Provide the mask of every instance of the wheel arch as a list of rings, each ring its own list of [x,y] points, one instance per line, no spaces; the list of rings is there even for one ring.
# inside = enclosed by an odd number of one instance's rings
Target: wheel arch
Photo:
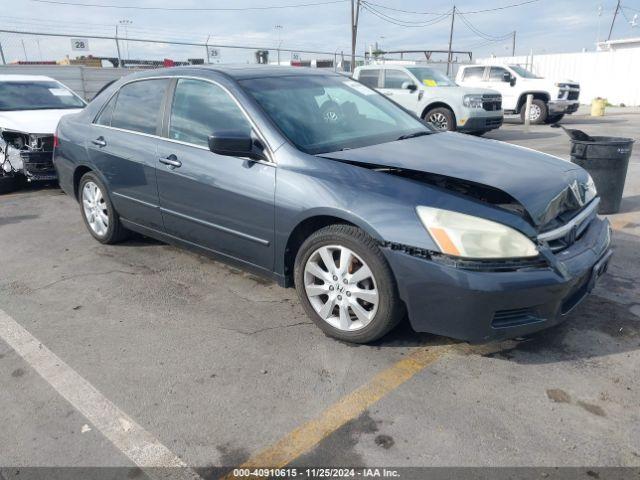
[[[456,115],[454,109],[450,105],[445,102],[441,101],[434,101],[426,106],[423,110],[421,114],[421,118],[424,119],[429,111],[436,108],[444,108],[448,109],[451,113],[454,121],[457,126],[457,120]]]
[[[299,220],[289,234],[286,241],[283,252],[283,269],[285,284],[284,286],[294,286],[293,272],[295,260],[301,246],[308,237],[315,232],[327,226],[336,224],[351,225],[361,229],[376,240],[380,241],[381,237],[371,226],[362,220],[344,212],[328,211],[317,211],[309,214],[304,218]]]
[[[516,113],[520,113],[523,106],[526,102],[527,95],[532,94],[534,99],[542,100],[547,104],[550,100],[550,96],[548,92],[540,91],[528,91],[520,94],[516,108]]]
[[[73,190],[74,198],[79,199],[79,186],[82,176],[89,172],[93,172],[93,169],[86,165],[80,165],[73,171]]]

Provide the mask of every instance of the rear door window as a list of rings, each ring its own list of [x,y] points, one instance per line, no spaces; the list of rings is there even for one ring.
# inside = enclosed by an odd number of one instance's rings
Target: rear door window
[[[463,79],[464,81],[471,80],[481,80],[483,79],[485,67],[468,67],[464,69]]]
[[[506,73],[510,73],[505,68],[499,67],[490,67],[489,77],[489,81],[496,82],[500,82],[504,81],[504,74]]]
[[[378,84],[380,71],[379,69],[366,69],[360,71],[358,79],[360,82],[372,88],[378,88]]]
[[[229,130],[250,133],[252,129],[251,125],[242,111],[231,96],[220,86],[200,80],[180,79],[177,84],[173,100],[168,133],[169,138],[201,146],[208,147],[208,137],[215,132]]]
[[[170,79],[151,79],[149,80],[136,81],[122,87],[118,94],[111,121],[111,126],[127,130],[149,134],[156,134],[162,115],[162,110],[164,98]]]

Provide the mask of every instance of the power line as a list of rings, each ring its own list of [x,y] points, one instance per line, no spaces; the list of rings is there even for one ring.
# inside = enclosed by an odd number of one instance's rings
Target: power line
[[[375,16],[389,23],[400,26],[407,27],[420,28],[430,26],[435,24],[449,17],[452,13],[445,13],[441,15],[437,18],[431,20],[420,22],[411,21],[407,21],[397,18],[389,16],[381,12],[370,6],[369,2],[362,2],[363,8]]]
[[[406,10],[390,7],[376,3],[371,2],[367,2],[369,6],[372,6],[388,10],[402,13],[422,15],[450,15],[450,12],[434,12],[416,11]],[[502,10],[521,6],[533,3],[540,1],[541,0],[528,0],[521,2],[507,5],[499,7],[490,8],[472,11],[464,11],[461,13],[469,14],[473,14],[489,12]],[[461,12],[458,8],[456,12]]]
[[[539,0],[528,0],[523,2],[512,4],[500,7],[491,8],[479,10],[462,12],[462,13],[467,14],[473,14],[489,12],[497,11],[512,8],[521,6],[538,2]]]
[[[502,35],[493,35],[485,33],[481,31],[476,27],[466,18],[464,14],[458,11],[458,13],[464,24],[474,33],[481,38],[488,40],[492,40],[499,41],[504,40],[512,36],[513,34],[512,32]]]
[[[87,3],[78,3],[54,0],[30,0],[34,2],[58,5],[62,5],[80,7],[109,8],[121,9],[144,10],[169,11],[240,11],[263,10],[267,10],[291,8],[304,7],[344,3],[350,0],[332,0],[320,2],[296,4],[249,7],[158,7],[152,7],[125,5],[99,4]]]

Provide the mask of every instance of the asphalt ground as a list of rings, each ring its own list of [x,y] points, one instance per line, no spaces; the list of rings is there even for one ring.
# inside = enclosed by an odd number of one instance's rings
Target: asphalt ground
[[[327,338],[306,317],[292,289],[282,289],[272,283],[204,257],[142,237],[112,247],[94,241],[83,225],[76,202],[55,188],[32,188],[0,197],[0,463],[0,478],[25,478],[36,471],[52,479],[55,472],[24,467],[129,467],[105,471],[119,479],[162,475],[135,467],[185,467],[172,472],[190,478],[219,476],[234,466],[499,467],[576,467],[578,478],[596,478],[605,467],[640,466],[640,144],[629,167],[622,212],[613,216],[615,253],[611,266],[594,291],[562,325],[523,341],[474,346],[427,334],[416,334],[405,324],[372,346],[354,346]],[[560,130],[534,125],[528,132],[513,118],[486,137],[518,144],[568,158],[569,141]],[[622,113],[599,118],[568,116],[562,123],[598,135],[628,136],[640,141],[640,115]],[[567,478],[552,469],[543,478]]]

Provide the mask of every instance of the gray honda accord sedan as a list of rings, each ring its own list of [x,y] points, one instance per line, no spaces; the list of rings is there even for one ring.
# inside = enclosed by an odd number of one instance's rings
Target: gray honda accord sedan
[[[91,235],[101,243],[119,243],[131,231],[210,254],[276,280],[282,287],[295,286],[307,315],[328,335],[351,342],[370,342],[384,335],[405,317],[415,330],[477,342],[525,335],[559,323],[589,293],[611,258],[609,222],[596,216],[599,199],[591,177],[577,165],[532,150],[455,133],[438,133],[390,100],[356,81],[321,70],[262,66],[214,67],[165,68],[127,76],[104,90],[82,112],[63,117],[56,133],[54,161],[63,190],[78,199],[80,212]]]

